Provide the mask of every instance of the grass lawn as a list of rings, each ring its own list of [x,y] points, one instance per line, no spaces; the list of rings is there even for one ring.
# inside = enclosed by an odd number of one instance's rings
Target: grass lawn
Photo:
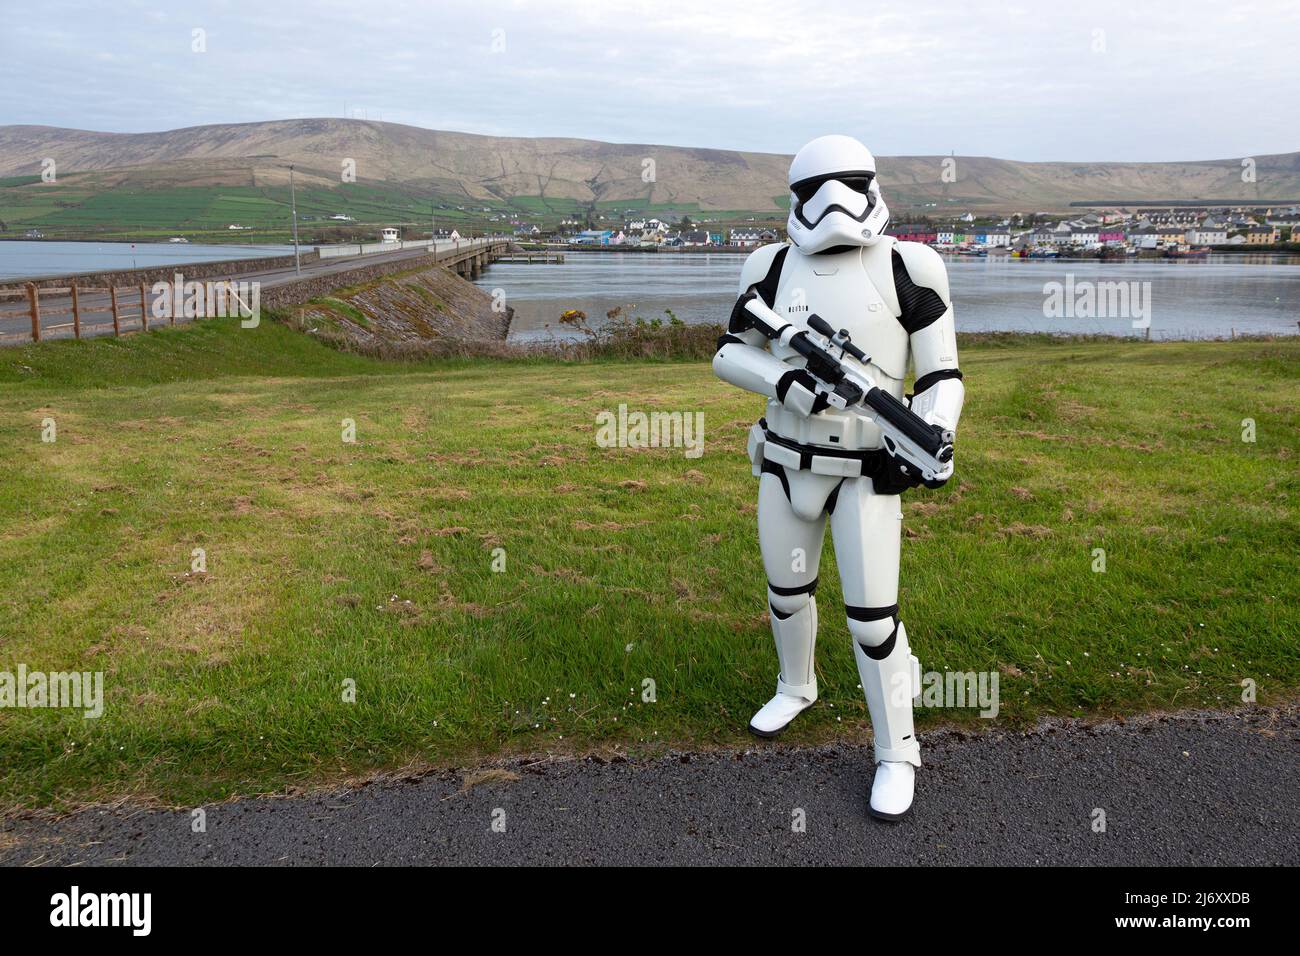
[[[761,403],[714,378],[706,362],[486,362],[392,365],[336,352],[270,321],[253,330],[213,321],[144,335],[0,350],[0,670],[104,671],[105,715],[88,721],[78,711],[0,709],[0,806],[60,806],[127,795],[184,804],[330,781],[413,764],[458,764],[501,753],[748,743],[746,719],[772,692],[775,678],[744,436]],[[902,612],[924,670],[999,671],[1002,726],[1040,717],[1241,704],[1243,678],[1257,682],[1260,703],[1289,698],[1300,684],[1300,343],[1057,343],[1008,341],[964,346],[969,399],[958,444],[958,478],[943,490],[906,496]],[[822,564],[821,699],[786,739],[798,742],[867,734],[829,543]],[[679,449],[602,449],[595,444],[595,415],[625,402],[632,410],[704,412],[706,452],[692,460]],[[973,710],[918,710],[920,727],[954,721],[987,726]],[[191,573],[192,553],[202,548],[207,573]],[[57,441],[41,442],[45,418],[56,423]],[[1242,441],[1245,418],[1255,420],[1256,442]],[[355,421],[355,444],[343,441],[343,419]],[[655,681],[655,701],[643,701],[644,680]]]

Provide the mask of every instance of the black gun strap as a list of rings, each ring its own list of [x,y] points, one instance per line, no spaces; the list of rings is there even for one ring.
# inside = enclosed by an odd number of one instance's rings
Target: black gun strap
[[[752,290],[768,308],[773,308],[784,260],[790,248],[788,245],[784,245],[776,251],[765,277],[753,286]],[[733,308],[728,325],[728,333],[735,334],[753,327],[753,319],[743,308],[748,292],[740,297]]]
[[[775,254],[765,277],[754,286],[754,290],[762,301],[770,308],[774,308],[775,297],[779,283],[784,260],[789,250],[789,245],[783,245]]]

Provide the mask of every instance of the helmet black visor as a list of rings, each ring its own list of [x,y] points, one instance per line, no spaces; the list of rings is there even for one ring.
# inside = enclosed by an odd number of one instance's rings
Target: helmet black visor
[[[791,185],[791,189],[801,205],[809,201],[823,184],[831,180],[838,180],[851,189],[860,193],[867,194],[875,173],[864,171],[855,171],[832,174],[805,179]]]

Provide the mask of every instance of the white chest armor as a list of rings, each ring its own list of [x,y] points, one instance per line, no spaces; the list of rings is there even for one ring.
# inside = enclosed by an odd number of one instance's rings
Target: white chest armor
[[[809,315],[817,314],[837,330],[847,330],[854,344],[871,358],[865,365],[846,355],[843,362],[863,370],[879,387],[901,399],[910,356],[910,336],[898,320],[899,309],[893,285],[892,242],[886,241],[867,247],[859,247],[842,253],[805,256],[793,248],[785,258],[773,310],[798,328],[806,328]],[[880,430],[857,412],[827,409],[808,419],[786,410],[777,401],[769,401],[766,415],[769,428],[785,438],[804,443],[854,450],[881,447]],[[805,361],[794,350],[773,344],[770,351],[793,366],[801,367]]]

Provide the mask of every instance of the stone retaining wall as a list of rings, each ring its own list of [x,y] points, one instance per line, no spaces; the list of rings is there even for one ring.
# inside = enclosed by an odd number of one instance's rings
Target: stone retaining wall
[[[293,280],[261,291],[260,301],[263,308],[277,308],[304,303],[312,299],[327,295],[338,289],[363,284],[395,273],[428,268],[434,265],[432,256],[418,256],[397,261],[363,266],[345,271]]]
[[[439,339],[502,341],[506,338],[513,309],[498,310],[493,297],[479,287],[423,256],[412,260],[356,270],[331,277],[333,282],[322,281],[325,277],[294,282],[294,287],[263,290],[262,306],[287,310],[291,325],[345,340],[349,345],[382,355],[386,345],[407,345]],[[306,306],[308,300],[325,298],[341,298],[367,319],[363,324],[355,321],[352,314],[333,308],[327,301]],[[362,286],[352,293],[342,294],[337,290],[349,286]]]

